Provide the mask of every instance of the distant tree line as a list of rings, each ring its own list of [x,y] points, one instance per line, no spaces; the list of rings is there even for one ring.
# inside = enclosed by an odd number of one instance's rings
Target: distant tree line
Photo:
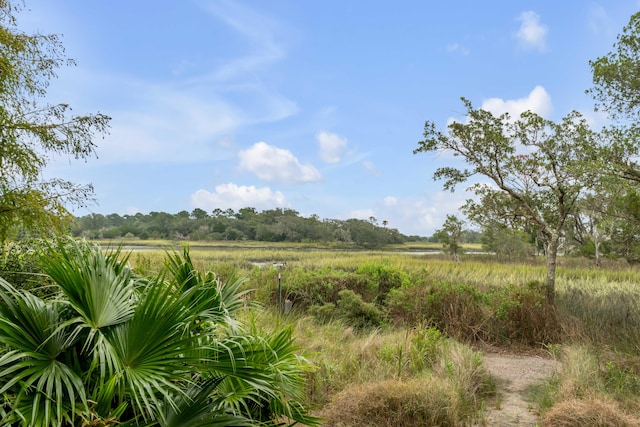
[[[104,215],[95,213],[76,218],[71,229],[73,236],[88,238],[117,238],[134,237],[142,239],[169,239],[201,241],[229,241],[246,240],[272,242],[316,242],[321,243],[342,242],[368,248],[427,239],[417,236],[405,236],[396,229],[388,228],[386,219],[381,226],[373,216],[369,220],[353,219],[344,220],[330,219],[320,219],[318,215],[303,217],[294,209],[280,208],[265,210],[260,212],[250,206],[236,211],[232,209],[215,209],[210,214],[199,207],[189,212],[184,210],[174,214],[162,212],[138,213],[134,215],[120,215],[115,213]]]

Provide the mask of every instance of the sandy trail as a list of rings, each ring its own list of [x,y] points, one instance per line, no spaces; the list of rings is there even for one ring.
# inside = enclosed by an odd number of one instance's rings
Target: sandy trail
[[[488,407],[485,414],[485,421],[484,425],[494,427],[507,427],[516,426],[529,427],[538,425],[538,417],[531,405],[526,399],[527,393],[531,386],[538,384],[548,379],[559,370],[561,365],[558,361],[537,356],[524,356],[509,354],[486,353],[484,357],[484,363],[489,372],[498,379],[499,407]]]

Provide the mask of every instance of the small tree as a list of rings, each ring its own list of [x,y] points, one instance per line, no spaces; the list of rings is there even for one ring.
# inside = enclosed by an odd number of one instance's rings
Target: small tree
[[[462,159],[468,168],[443,167],[436,169],[433,179],[445,179],[444,188],[453,191],[457,185],[476,175],[480,175],[490,179],[493,185],[477,184],[472,187],[481,198],[495,202],[478,209],[502,210],[502,215],[510,215],[538,228],[544,237],[547,269],[546,287],[547,298],[550,303],[554,301],[557,255],[565,224],[570,215],[576,212],[581,193],[594,182],[592,175],[598,168],[593,165],[598,159],[596,136],[578,112],[572,112],[559,123],[552,122],[530,112],[523,113],[516,121],[507,114],[496,116],[486,110],[474,109],[471,103],[463,98],[467,113],[467,122],[452,122],[445,131],[437,130],[435,124],[427,121],[424,130],[424,138],[414,153],[423,152],[446,151]]]
[[[454,257],[455,262],[459,262],[459,256],[462,251],[462,242],[464,222],[455,216],[453,215],[448,215],[441,229],[437,230],[434,235],[443,246],[444,250]]]

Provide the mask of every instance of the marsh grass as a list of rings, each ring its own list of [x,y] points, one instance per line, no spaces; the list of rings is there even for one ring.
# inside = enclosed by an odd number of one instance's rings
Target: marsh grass
[[[470,286],[480,292],[488,292],[495,289],[524,288],[528,283],[544,281],[545,271],[542,260],[533,258],[524,263],[500,263],[486,255],[466,255],[459,264],[441,255],[418,255],[397,250],[389,251],[361,251],[314,247],[309,245],[256,245],[254,241],[235,245],[228,243],[224,245],[190,243],[192,257],[198,269],[213,271],[225,277],[236,271],[249,277],[245,287],[254,291],[253,298],[269,306],[277,302],[278,271],[272,267],[273,263],[286,262],[282,274],[285,297],[293,300],[300,309],[316,304],[336,303],[339,290],[349,288],[362,295],[366,302],[372,302],[366,295],[366,283],[342,283],[349,273],[353,273],[364,266],[385,265],[400,270],[414,283],[435,282],[446,282],[454,286]],[[586,340],[591,343],[638,354],[640,348],[640,269],[611,261],[607,269],[595,269],[590,263],[580,259],[562,258],[556,283],[558,316],[561,323],[563,340],[580,342]],[[130,259],[133,266],[145,272],[153,271],[160,263],[166,251],[151,245],[149,249],[134,251]],[[554,343],[549,341],[539,343],[545,345]],[[304,289],[301,284],[310,285]]]
[[[490,383],[476,378],[485,378],[473,352],[462,343],[460,348],[444,335],[456,336],[455,331],[437,323],[432,313],[421,318],[415,310],[427,301],[428,283],[448,284],[451,294],[442,294],[441,313],[452,318],[450,324],[483,339],[497,331],[485,330],[487,318],[495,320],[506,338],[501,345],[514,345],[514,334],[531,324],[531,319],[540,322],[537,331],[545,331],[544,311],[534,312],[540,306],[527,287],[544,281],[545,269],[541,259],[531,259],[524,263],[501,263],[486,255],[478,256],[464,255],[460,264],[440,255],[419,255],[397,251],[360,251],[287,246],[266,247],[192,247],[191,255],[199,269],[215,271],[224,277],[235,269],[249,278],[244,286],[253,290],[252,298],[268,308],[275,306],[279,272],[271,266],[275,262],[286,262],[282,275],[286,296],[295,300],[293,313],[287,317],[275,315],[266,310],[259,321],[269,329],[289,325],[295,329],[298,342],[316,368],[308,374],[308,399],[336,425],[381,425],[416,425],[417,421],[443,416],[438,425],[463,425],[491,391]],[[583,260],[562,258],[556,284],[556,315],[561,328],[558,335],[526,338],[527,344],[548,349],[563,362],[562,372],[536,391],[536,401],[546,414],[543,426],[573,426],[578,419],[595,425],[639,425],[633,415],[640,411],[640,269],[611,261],[606,268],[597,269]],[[308,315],[308,308],[314,304],[338,303],[340,290],[351,289],[363,298],[363,303],[375,303],[392,315],[380,328],[358,330],[344,319],[328,316],[323,322]],[[405,294],[406,301],[417,305],[406,309],[401,322],[394,322],[392,307],[395,300],[383,299],[369,281],[377,265],[403,271],[402,288],[414,287],[415,294]],[[159,250],[134,251],[130,260],[135,269],[152,270],[165,251]],[[461,310],[463,298],[489,305],[496,312]],[[388,409],[389,424],[371,424],[367,417],[381,415],[375,407]],[[363,417],[346,422],[346,412]],[[597,424],[606,418],[612,420],[610,424]],[[388,390],[389,400],[384,401],[384,390]],[[400,288],[389,289],[390,296]],[[401,414],[402,420],[392,417]]]

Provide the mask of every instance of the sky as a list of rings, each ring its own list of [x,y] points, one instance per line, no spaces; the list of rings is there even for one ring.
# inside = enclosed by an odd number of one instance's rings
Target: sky
[[[606,119],[593,111],[594,101],[584,92],[593,84],[589,61],[606,54],[640,5],[638,0],[438,1],[410,0],[383,1],[307,0],[232,1],[228,0],[113,0],[106,2],[79,0],[26,0],[26,9],[18,15],[18,25],[23,31],[60,34],[68,56],[75,59],[78,66],[60,69],[47,94],[49,102],[70,104],[75,114],[104,113],[112,117],[109,135],[95,139],[97,156],[86,161],[53,158],[43,175],[94,186],[97,203],[73,211],[77,215],[192,211],[252,207],[259,211],[280,207],[292,209],[307,217],[313,215],[328,219],[373,218],[407,235],[429,236],[472,195],[462,186],[452,193],[432,178],[435,170],[453,161],[447,154],[415,153],[427,120],[444,129],[449,121],[462,118],[462,97],[495,113],[533,111],[548,119],[559,120],[573,110],[582,112],[594,126]]]

